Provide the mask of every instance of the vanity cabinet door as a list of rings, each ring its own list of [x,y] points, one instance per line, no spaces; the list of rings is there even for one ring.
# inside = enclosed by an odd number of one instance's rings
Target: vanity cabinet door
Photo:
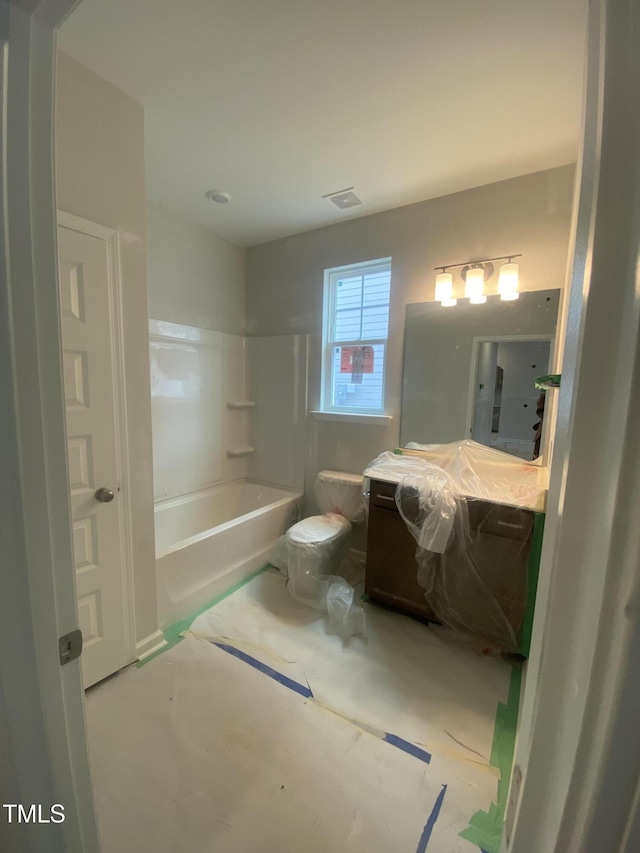
[[[417,583],[416,543],[407,528],[395,505],[395,485],[372,480],[368,529],[365,592],[373,599],[426,619],[436,621],[435,615],[425,600],[423,588]]]

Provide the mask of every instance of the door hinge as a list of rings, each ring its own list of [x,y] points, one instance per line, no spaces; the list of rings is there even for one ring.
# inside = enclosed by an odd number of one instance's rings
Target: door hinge
[[[81,629],[76,629],[59,638],[59,648],[60,664],[63,665],[80,657],[83,646],[83,639]]]

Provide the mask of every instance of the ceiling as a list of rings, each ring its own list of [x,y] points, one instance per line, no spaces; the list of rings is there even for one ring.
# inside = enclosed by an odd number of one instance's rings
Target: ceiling
[[[576,161],[579,142],[587,0],[273,0],[84,0],[60,30],[59,47],[145,105],[147,184],[150,200],[241,245],[248,246],[339,221]],[[321,196],[353,186],[365,205],[340,212]],[[223,207],[206,200],[204,193],[212,187],[230,192],[233,201]]]

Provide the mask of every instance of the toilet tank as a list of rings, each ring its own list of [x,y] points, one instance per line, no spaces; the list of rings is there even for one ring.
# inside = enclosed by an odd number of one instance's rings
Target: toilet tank
[[[364,516],[364,505],[362,493],[363,483],[363,476],[342,472],[325,470],[318,473],[315,483],[315,494],[318,505],[323,513],[328,513],[332,512],[340,514],[352,522],[360,522]]]

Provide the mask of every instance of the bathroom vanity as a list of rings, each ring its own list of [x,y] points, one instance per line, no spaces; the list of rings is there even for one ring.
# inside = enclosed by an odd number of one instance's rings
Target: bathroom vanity
[[[369,514],[365,590],[370,599],[431,622],[439,619],[464,633],[481,639],[482,648],[500,649],[528,656],[544,521],[548,469],[532,462],[536,430],[544,438],[539,396],[533,378],[548,364],[556,328],[560,291],[556,289],[522,293],[517,301],[502,301],[499,295],[489,297],[481,307],[461,299],[455,308],[444,308],[437,302],[407,304],[400,432],[401,447],[380,456],[364,472],[369,482]],[[418,489],[424,489],[429,505],[429,471],[415,465],[415,518],[428,539],[430,528],[442,525],[444,540],[421,550],[422,576],[429,588],[429,604],[418,580],[417,544],[395,504],[396,487],[411,467],[411,455],[444,470],[453,478],[457,507],[428,517],[418,506]],[[412,519],[414,497],[408,486],[402,498],[403,513]],[[433,494],[444,496],[448,487],[435,477]]]
[[[496,602],[512,628],[518,643],[507,650],[528,656],[544,521],[544,512],[469,495],[466,499],[469,538],[462,549],[448,548],[445,554],[434,554],[432,558],[436,576],[460,572],[461,583],[444,591],[435,586],[432,598],[436,611],[445,598],[461,621],[479,634],[485,633],[487,597]],[[369,487],[369,513],[365,591],[371,600],[429,621],[440,621],[425,597],[425,590],[418,582],[417,544],[396,506],[397,481],[372,478]],[[469,559],[473,565],[473,576],[480,578],[480,586],[474,584],[469,573]]]
[[[371,480],[370,487],[365,592],[371,599],[430,621],[437,621],[437,617],[425,599],[424,590],[417,582],[416,544],[396,506],[395,495],[397,484],[380,480]]]

